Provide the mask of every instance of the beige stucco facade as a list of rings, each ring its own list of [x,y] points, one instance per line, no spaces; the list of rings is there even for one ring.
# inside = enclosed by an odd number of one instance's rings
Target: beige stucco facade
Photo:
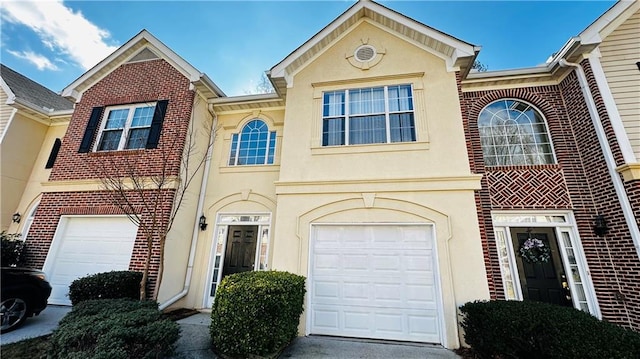
[[[62,138],[66,131],[70,115],[56,117],[54,121],[47,117],[39,114],[26,112],[5,104],[6,100],[0,104],[2,116],[9,115],[5,122],[5,132],[0,143],[0,183],[2,202],[2,207],[0,215],[0,230],[6,230],[10,233],[21,233],[27,218],[42,191],[42,183],[47,181],[51,170],[44,168],[56,138]],[[23,220],[19,223],[11,223],[12,213],[21,213]]]
[[[476,215],[474,193],[480,186],[480,176],[470,173],[463,131],[455,72],[448,71],[444,59],[368,21],[361,21],[294,75],[292,85],[287,90],[286,107],[217,112],[217,130],[203,211],[209,222],[208,230],[199,232],[192,283],[188,295],[178,304],[189,307],[206,307],[211,274],[220,225],[214,223],[221,214],[265,214],[270,216],[268,268],[288,271],[308,277],[312,225],[317,224],[422,224],[434,229],[437,254],[438,285],[442,307],[444,346],[458,347],[457,307],[467,301],[489,298]],[[409,83],[413,89],[417,142],[327,147],[321,147],[322,109],[322,92],[327,91]],[[240,132],[246,122],[259,118],[277,135],[275,164],[256,166],[228,166],[231,136]],[[352,65],[347,57],[358,46],[367,41],[385,53],[381,61],[367,71]],[[300,333],[305,334],[308,318],[306,312],[301,318]]]

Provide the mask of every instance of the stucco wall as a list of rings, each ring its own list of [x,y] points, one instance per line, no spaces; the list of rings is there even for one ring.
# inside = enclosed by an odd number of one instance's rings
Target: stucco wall
[[[1,198],[0,221],[0,230],[15,229],[16,225],[11,222],[12,214],[16,211],[21,211],[19,204],[28,181],[44,142],[48,126],[31,118],[25,116],[17,112],[6,131],[4,138],[0,145],[0,194]]]

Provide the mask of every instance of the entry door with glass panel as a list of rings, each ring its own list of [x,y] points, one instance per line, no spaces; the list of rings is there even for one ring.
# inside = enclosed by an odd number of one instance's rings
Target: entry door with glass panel
[[[204,307],[212,307],[216,290],[218,286],[224,277],[231,274],[255,270],[268,270],[268,265],[267,261],[268,257],[269,235],[271,217],[270,214],[219,214],[216,223],[216,228],[209,267],[209,274],[207,278],[207,288],[203,303]]]
[[[516,261],[522,292],[523,299],[543,302],[565,306],[573,306],[566,276],[563,266],[556,237],[553,228],[537,228],[533,229],[521,228],[511,228],[511,236],[513,243],[513,247],[516,252]],[[551,253],[547,261],[532,261],[528,260],[519,254],[519,250],[524,247],[525,242],[530,239],[537,239],[541,241],[545,247],[550,249]]]

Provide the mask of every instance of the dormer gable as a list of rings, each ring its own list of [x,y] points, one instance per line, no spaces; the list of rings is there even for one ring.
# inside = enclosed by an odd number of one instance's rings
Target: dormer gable
[[[469,71],[481,47],[463,41],[421,23],[370,0],[360,0],[328,25],[274,66],[267,72],[277,91],[281,94],[286,94],[286,88],[293,86],[293,77],[329,48],[333,44],[362,22],[367,22],[393,33],[399,37],[404,39],[439,57],[445,61],[448,71],[461,71],[464,77]]]
[[[194,88],[207,98],[225,97],[226,96],[208,76],[198,70],[146,30],[142,31],[132,38],[119,48],[62,90],[62,96],[79,103],[84,92],[89,88],[118,68],[122,64],[160,59],[165,60],[178,71],[188,78]]]

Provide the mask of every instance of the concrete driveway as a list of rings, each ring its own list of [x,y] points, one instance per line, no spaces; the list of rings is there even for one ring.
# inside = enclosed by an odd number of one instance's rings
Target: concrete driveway
[[[31,317],[27,319],[22,327],[11,332],[0,335],[0,344],[2,345],[17,342],[25,339],[37,337],[49,334],[58,326],[58,322],[71,310],[71,306],[65,306],[49,305],[37,316]]]

